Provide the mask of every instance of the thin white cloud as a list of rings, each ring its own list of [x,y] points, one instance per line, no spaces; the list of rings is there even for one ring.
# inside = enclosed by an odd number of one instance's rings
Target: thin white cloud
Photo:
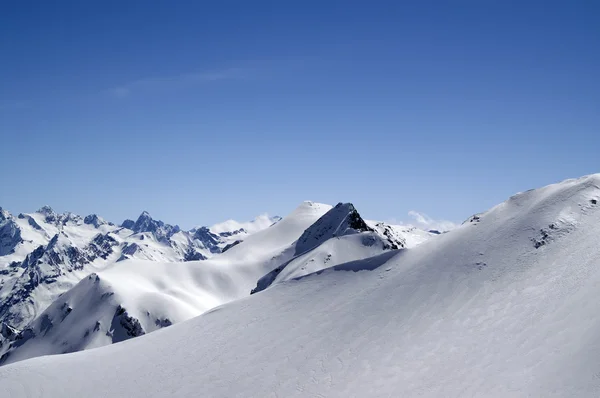
[[[235,67],[213,70],[209,70],[170,76],[143,78],[118,85],[104,92],[118,98],[123,98],[141,93],[148,94],[188,88],[208,84],[219,81],[237,79],[274,77],[283,73],[290,76],[301,73],[303,69],[315,63],[315,57],[300,56],[302,57],[292,57],[241,61],[236,63]]]
[[[431,218],[425,214],[412,210],[407,213],[414,221],[419,228],[427,230],[436,230],[441,232],[445,231],[449,231],[458,225],[448,220],[436,220]]]
[[[162,91],[185,88],[217,81],[221,80],[236,79],[243,78],[247,69],[241,68],[229,68],[223,70],[184,74],[172,76],[145,78],[129,82],[125,84],[109,89],[108,92],[112,95],[119,98],[123,98],[139,92],[153,92]]]

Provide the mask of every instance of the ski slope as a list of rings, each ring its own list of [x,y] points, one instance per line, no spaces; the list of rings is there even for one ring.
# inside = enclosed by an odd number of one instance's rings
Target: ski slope
[[[439,396],[452,397],[560,396],[595,397],[600,395],[600,302],[597,298],[600,281],[600,205],[600,175],[594,175],[519,194],[487,212],[469,219],[464,225],[412,249],[386,252],[367,259],[346,263],[274,285],[258,294],[218,307],[198,317],[148,335],[106,347],[66,355],[41,357],[0,367],[0,377],[4,395],[12,397],[116,396],[139,397],[271,397],[316,396],[339,397]]]

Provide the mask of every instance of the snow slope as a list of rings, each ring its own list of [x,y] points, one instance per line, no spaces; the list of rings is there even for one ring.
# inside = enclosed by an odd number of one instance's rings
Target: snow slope
[[[596,300],[600,278],[598,234],[600,230],[600,175],[594,175],[519,194],[487,212],[471,218],[460,227],[411,249],[386,252],[374,257],[348,263],[276,285],[257,294],[214,309],[192,320],[119,344],[68,355],[40,357],[0,368],[3,392],[10,397],[46,396],[210,397],[325,396],[331,397],[398,396],[497,396],[600,396],[600,368],[600,301]]]
[[[299,235],[323,215],[331,206],[306,201],[288,216],[270,227],[249,235],[245,241],[213,259],[203,261],[170,263],[133,260],[118,262],[84,279],[74,287],[59,297],[24,330],[15,341],[0,348],[0,365],[40,355],[66,353],[106,345],[142,335],[198,315],[218,305],[249,295],[257,280],[293,254],[294,243]]]

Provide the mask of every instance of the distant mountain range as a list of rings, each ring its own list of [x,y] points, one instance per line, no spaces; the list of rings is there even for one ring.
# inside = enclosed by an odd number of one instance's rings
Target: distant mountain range
[[[145,211],[135,220],[126,220],[119,226],[107,221],[95,214],[83,217],[72,213],[57,214],[47,205],[33,213],[14,216],[0,208],[0,321],[19,329],[35,318],[42,311],[60,294],[66,291],[91,272],[105,268],[110,264],[129,259],[172,262],[204,260],[222,252],[240,242],[252,233],[279,221],[280,217],[261,216],[250,222],[242,224],[231,221],[216,225],[214,231],[207,227],[200,227],[187,231],[153,218]],[[228,230],[229,225],[237,228]]]

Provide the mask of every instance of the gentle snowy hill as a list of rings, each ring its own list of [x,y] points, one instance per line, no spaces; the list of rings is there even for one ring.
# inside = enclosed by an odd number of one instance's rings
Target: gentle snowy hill
[[[515,195],[489,211],[473,217],[458,228],[411,249],[385,252],[370,258],[342,264],[296,279],[288,280],[249,297],[216,308],[196,318],[123,343],[67,355],[39,357],[0,368],[3,393],[11,397],[46,396],[209,397],[323,396],[334,397],[395,396],[540,396],[600,396],[599,360],[600,301],[596,300],[600,278],[598,236],[600,232],[600,175],[594,175]]]

